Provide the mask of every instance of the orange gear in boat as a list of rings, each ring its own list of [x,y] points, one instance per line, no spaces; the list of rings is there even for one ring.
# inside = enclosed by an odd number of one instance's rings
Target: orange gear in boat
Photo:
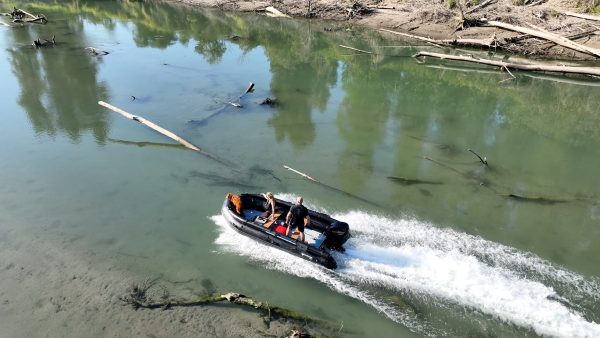
[[[230,201],[235,207],[235,211],[239,214],[241,215],[242,213],[243,205],[242,207],[242,202],[240,196],[235,194],[229,193],[226,194],[226,199]]]

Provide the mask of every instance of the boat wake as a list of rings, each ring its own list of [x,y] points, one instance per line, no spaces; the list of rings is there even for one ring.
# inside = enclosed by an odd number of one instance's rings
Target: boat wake
[[[600,337],[600,326],[591,313],[597,313],[597,305],[600,298],[599,282],[587,280],[579,275],[556,266],[532,254],[450,229],[440,229],[416,220],[397,220],[361,212],[331,215],[350,224],[353,237],[345,244],[346,252],[335,254],[339,269],[332,271],[263,244],[237,233],[229,227],[222,215],[210,218],[221,228],[216,243],[224,248],[259,262],[269,268],[304,277],[313,278],[322,282],[332,289],[368,304],[395,321],[417,332],[434,336],[448,334],[446,329],[424,319],[419,308],[440,307],[459,313],[470,312],[469,316],[481,316],[509,323],[540,335],[567,337]]]

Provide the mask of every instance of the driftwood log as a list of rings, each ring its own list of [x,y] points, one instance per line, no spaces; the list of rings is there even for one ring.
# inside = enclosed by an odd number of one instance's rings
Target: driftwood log
[[[425,52],[421,51],[414,55],[415,58],[427,56],[443,59],[476,63],[499,67],[503,69],[513,69],[531,71],[553,72],[560,73],[581,74],[585,75],[600,76],[600,68],[596,67],[580,67],[557,65],[549,66],[551,65],[527,64],[523,64],[509,63],[501,61],[481,59],[477,59],[470,56],[442,54],[440,53]]]
[[[568,12],[558,12],[561,14],[566,16],[570,16],[588,20],[596,21],[600,21],[600,16],[595,15],[585,14],[572,12],[566,11]]]
[[[386,29],[379,29],[379,31],[386,32],[427,42],[433,45],[438,46],[442,45],[445,46],[456,46],[479,47],[492,47],[494,48],[500,46],[499,42],[496,39],[495,35],[494,35],[488,39],[463,39],[459,38],[451,39],[443,39],[441,40],[428,38],[406,33],[394,31]]]
[[[272,318],[276,319],[280,318],[296,320],[306,323],[322,323],[321,320],[307,316],[292,310],[276,306],[272,306],[265,302],[257,300],[239,293],[232,292],[221,294],[216,294],[190,299],[172,299],[164,287],[159,301],[154,300],[149,294],[149,290],[155,285],[156,280],[152,281],[148,280],[142,283],[132,285],[125,296],[120,297],[121,301],[132,306],[136,310],[141,308],[148,309],[162,309],[164,310],[175,307],[192,307],[213,304],[223,302],[227,302],[264,311],[267,323],[271,321]]]
[[[98,104],[115,112],[127,118],[140,123],[170,138],[181,144],[187,148],[194,151],[199,153],[213,160],[225,165],[230,166],[230,164],[222,159],[194,145],[188,141],[169,131],[157,125],[150,121],[139,116],[134,115],[126,112],[103,101],[98,101]]]
[[[47,19],[44,15],[40,15],[36,16],[21,9],[14,7],[13,9],[10,13],[6,13],[13,19],[13,22],[18,23],[34,23],[45,24],[49,21]]]
[[[534,28],[530,28],[518,26],[498,21],[483,19],[477,21],[478,25],[485,27],[495,27],[530,35],[542,39],[550,41],[567,48],[597,57],[600,57],[600,50],[574,42],[564,37],[536,27]]]
[[[272,6],[269,6],[265,8],[257,11],[261,11],[266,13],[267,16],[273,17],[277,17],[290,18],[290,16],[283,13],[278,10]]]

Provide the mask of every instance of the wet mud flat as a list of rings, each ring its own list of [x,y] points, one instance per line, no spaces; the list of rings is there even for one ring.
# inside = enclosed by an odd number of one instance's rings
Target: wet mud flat
[[[91,251],[83,253],[69,249],[70,241],[57,238],[43,238],[39,235],[32,235],[4,224],[0,226],[0,254],[3,258],[0,264],[0,303],[0,324],[6,337],[37,337],[43,332],[50,337],[77,336],[144,337],[255,337],[287,337],[295,330],[304,330],[302,323],[284,319],[279,320],[271,319],[267,326],[259,311],[226,303],[164,309],[137,309],[124,303],[123,297],[140,278],[111,266],[94,262],[95,253]],[[191,297],[190,291],[165,281],[165,285],[179,297]],[[202,293],[209,290],[197,290]]]

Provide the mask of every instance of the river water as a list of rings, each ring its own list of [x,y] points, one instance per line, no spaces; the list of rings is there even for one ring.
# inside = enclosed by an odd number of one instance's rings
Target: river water
[[[35,236],[49,233],[69,240],[68,251],[102,267],[109,264],[135,278],[159,277],[194,290],[213,284],[219,289],[238,291],[327,320],[344,337],[470,336],[483,337],[541,336],[600,337],[600,209],[600,110],[597,99],[600,82],[584,78],[514,73],[515,79],[505,72],[429,60],[421,63],[409,56],[418,50],[435,48],[340,24],[203,10],[151,2],[55,2],[29,2],[22,7],[49,16],[49,24],[0,28],[0,66],[2,115],[0,137],[0,223],[5,232],[16,226]],[[344,254],[336,254],[341,268],[332,272],[250,240],[230,230],[218,214],[225,192],[272,192],[287,201],[302,194],[310,207],[330,213],[350,224],[353,235]],[[165,127],[225,161],[226,165],[183,148],[165,137],[97,105],[101,99]],[[281,167],[284,163],[348,194],[311,183]],[[53,48],[35,49],[29,44],[38,37],[50,39],[55,34],[57,43]],[[90,46],[110,52],[107,56],[91,56],[83,49]],[[278,105],[259,105],[267,97],[277,99]],[[368,54],[340,47],[341,44],[373,52]],[[242,95],[250,82],[256,83],[253,92]],[[486,167],[467,148],[486,158]],[[241,109],[226,102],[239,102]]]

